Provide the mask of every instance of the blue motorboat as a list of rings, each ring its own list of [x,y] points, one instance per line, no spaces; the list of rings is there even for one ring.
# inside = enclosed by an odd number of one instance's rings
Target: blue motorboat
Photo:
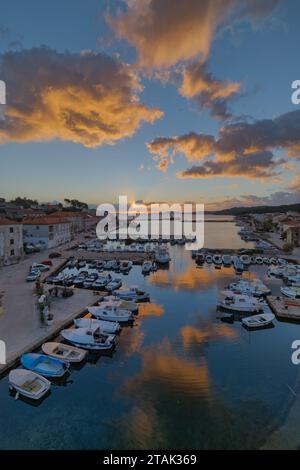
[[[28,353],[21,356],[21,362],[23,366],[27,369],[31,370],[45,377],[62,377],[67,371],[70,364],[60,359],[55,358],[42,354],[32,353]]]

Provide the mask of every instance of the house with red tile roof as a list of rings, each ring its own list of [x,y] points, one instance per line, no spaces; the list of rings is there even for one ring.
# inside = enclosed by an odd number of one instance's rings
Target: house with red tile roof
[[[26,218],[23,222],[23,233],[24,243],[35,246],[37,245],[45,247],[45,249],[49,248],[53,248],[68,242],[71,240],[71,223],[67,220],[61,217],[43,216],[45,217],[31,218]]]

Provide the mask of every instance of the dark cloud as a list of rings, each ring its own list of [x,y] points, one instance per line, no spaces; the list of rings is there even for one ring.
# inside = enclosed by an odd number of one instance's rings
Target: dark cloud
[[[275,167],[284,165],[285,159],[275,159],[271,152],[278,149],[285,152],[289,157],[300,158],[300,109],[279,116],[273,119],[266,119],[250,123],[245,121],[226,125],[220,129],[218,138],[214,138],[212,135],[192,133],[168,138],[161,137],[147,144],[149,150],[157,161],[163,160],[171,163],[176,154],[183,154],[189,162],[204,161],[202,165],[196,166],[179,174],[180,177],[206,177],[220,175],[235,175],[242,175],[246,177],[265,177],[274,175]],[[268,165],[270,171],[265,171],[262,167],[266,169]],[[253,168],[258,170],[254,173]]]
[[[283,159],[274,159],[273,154],[268,151],[264,151],[241,156],[237,156],[233,159],[228,161],[216,161],[210,160],[205,162],[201,165],[191,167],[191,168],[178,173],[178,178],[205,178],[221,176],[241,176],[248,179],[259,178],[267,178],[276,176],[279,174],[275,170],[287,161]]]

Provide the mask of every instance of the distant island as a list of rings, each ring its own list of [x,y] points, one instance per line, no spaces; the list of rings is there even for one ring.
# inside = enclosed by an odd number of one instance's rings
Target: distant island
[[[252,206],[234,207],[217,211],[204,211],[208,214],[221,215],[244,215],[254,213],[275,213],[280,212],[285,213],[290,211],[295,212],[300,212],[300,202],[295,204],[291,204],[272,206],[265,205],[261,206]]]

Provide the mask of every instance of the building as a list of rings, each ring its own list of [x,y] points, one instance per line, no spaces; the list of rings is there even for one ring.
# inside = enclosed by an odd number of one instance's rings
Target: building
[[[7,265],[15,263],[19,261],[23,258],[24,251],[23,250],[23,236],[22,225],[12,220],[10,220],[4,217],[0,217],[0,266]]]
[[[295,223],[290,223],[286,230],[286,242],[294,247],[299,247],[300,245],[300,223],[298,222],[293,222]]]
[[[53,248],[68,242],[71,240],[71,223],[65,219],[46,216],[48,217],[40,217],[23,220],[23,233],[24,243],[35,245],[40,245],[46,248]]]
[[[83,213],[74,211],[62,211],[58,212],[55,212],[49,215],[49,218],[52,219],[66,220],[67,221],[71,224],[71,239],[75,238],[77,234],[83,232],[85,229],[85,216]]]

